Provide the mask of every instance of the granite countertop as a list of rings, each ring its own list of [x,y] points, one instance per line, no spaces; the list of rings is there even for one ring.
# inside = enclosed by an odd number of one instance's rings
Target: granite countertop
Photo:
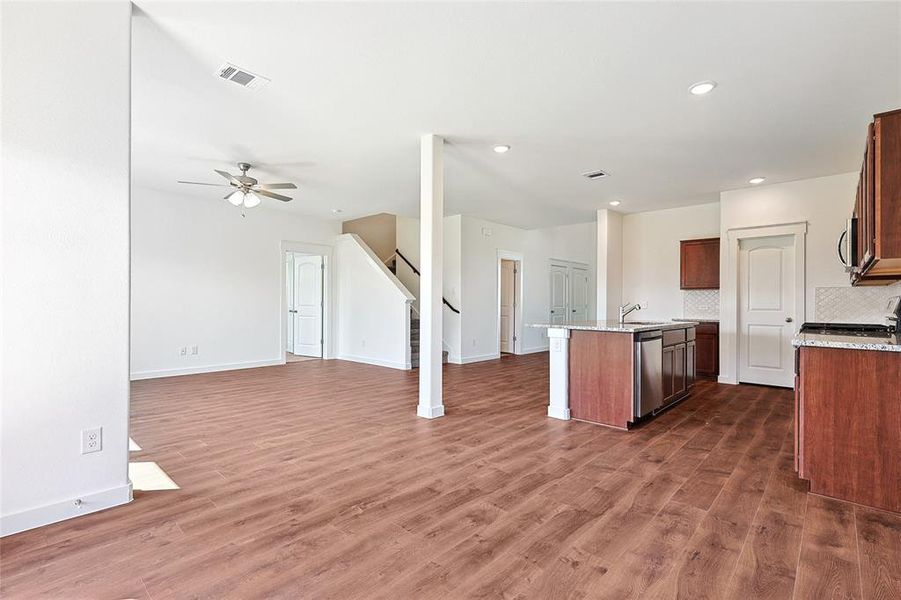
[[[889,337],[879,336],[863,336],[810,333],[799,333],[792,339],[792,345],[796,347],[818,347],[895,352],[901,352],[901,339],[897,333]]]
[[[673,318],[672,321],[679,322],[685,322],[708,323],[719,323],[719,319],[707,318]]]
[[[679,329],[697,325],[697,321],[643,322],[628,322],[621,324],[615,320],[606,320],[604,321],[585,321],[563,324],[537,323],[527,324],[526,327],[543,328],[549,328],[606,332],[626,332],[630,333],[646,331]]]

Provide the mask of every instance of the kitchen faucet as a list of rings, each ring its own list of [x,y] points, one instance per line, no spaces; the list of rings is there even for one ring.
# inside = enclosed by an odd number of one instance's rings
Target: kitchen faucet
[[[632,312],[636,310],[640,310],[641,308],[640,304],[637,303],[631,306],[627,303],[619,306],[619,323],[624,324],[626,316]]]

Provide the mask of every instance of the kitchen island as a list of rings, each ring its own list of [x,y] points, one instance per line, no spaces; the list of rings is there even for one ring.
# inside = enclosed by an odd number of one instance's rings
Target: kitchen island
[[[588,321],[563,324],[544,323],[528,325],[532,327],[546,328],[550,342],[550,398],[547,416],[564,420],[575,419],[625,429],[642,418],[655,414],[687,396],[694,382],[695,372],[695,322],[645,322]]]

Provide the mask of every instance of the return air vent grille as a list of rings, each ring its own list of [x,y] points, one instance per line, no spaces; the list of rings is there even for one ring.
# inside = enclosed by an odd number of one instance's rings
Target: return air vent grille
[[[592,170],[594,171],[589,171],[582,174],[585,177],[589,179],[597,179],[607,177],[608,175],[607,173],[601,170]]]
[[[269,83],[269,79],[253,73],[229,63],[225,63],[217,70],[217,75],[222,79],[230,81],[249,89],[259,89]]]

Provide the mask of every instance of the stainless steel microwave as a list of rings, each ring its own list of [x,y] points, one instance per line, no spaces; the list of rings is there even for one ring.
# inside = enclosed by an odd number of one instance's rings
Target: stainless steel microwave
[[[839,259],[842,263],[846,272],[852,272],[857,270],[859,262],[859,258],[857,255],[857,217],[852,217],[847,220],[845,229],[839,237],[837,250]]]

